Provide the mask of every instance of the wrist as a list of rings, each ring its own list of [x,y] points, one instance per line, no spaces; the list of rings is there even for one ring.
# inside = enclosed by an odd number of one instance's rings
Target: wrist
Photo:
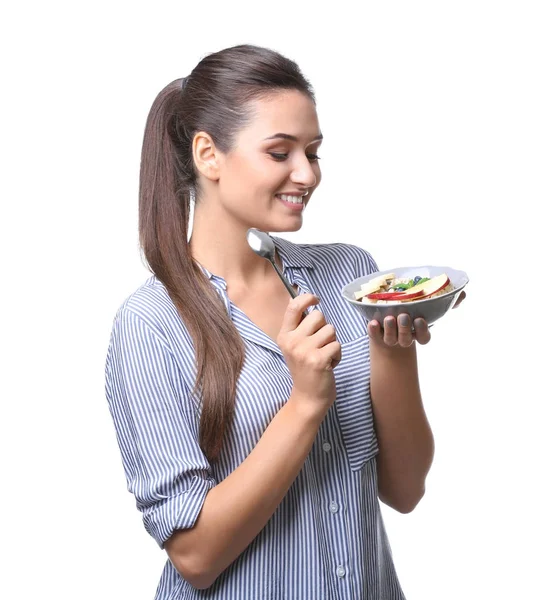
[[[304,422],[304,426],[318,428],[326,415],[329,405],[321,400],[298,390],[294,387],[291,393],[288,401],[286,405],[295,417],[296,421]]]

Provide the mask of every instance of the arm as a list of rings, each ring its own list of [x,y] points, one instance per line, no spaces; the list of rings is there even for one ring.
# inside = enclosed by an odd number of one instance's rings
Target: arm
[[[371,394],[376,431],[380,450],[377,461],[379,497],[383,502],[402,513],[407,513],[414,509],[424,494],[426,476],[431,466],[434,453],[434,439],[424,409],[419,387],[416,347],[411,335],[411,326],[402,326],[399,321],[396,333],[395,320],[390,332],[387,324],[383,339],[379,332],[380,325],[369,324],[371,366]],[[430,337],[426,324],[417,320],[415,324],[421,343],[426,343]]]
[[[415,341],[421,344],[427,344],[431,337],[426,322],[422,319],[415,319],[415,335],[411,329],[411,321],[405,323],[401,314],[397,321],[393,317],[385,319],[384,330],[376,320],[367,324],[370,341],[371,382],[370,387],[375,428],[379,445],[379,453],[377,459],[379,498],[389,506],[403,513],[409,512],[418,504],[424,493],[426,476],[431,466],[434,453],[434,439],[424,409],[420,392]],[[371,254],[362,248],[356,248],[355,276],[359,277],[376,272],[378,267]]]
[[[196,587],[203,588],[209,587],[252,541],[270,519],[301,469],[312,446],[320,424],[336,396],[333,368],[341,360],[341,345],[337,342],[334,328],[327,324],[321,312],[315,310],[302,320],[303,311],[319,300],[311,294],[303,294],[290,301],[278,339],[293,380],[292,392],[288,401],[276,415],[250,454],[239,467],[209,492],[194,526],[174,533],[165,546],[172,562],[183,577]]]
[[[341,345],[336,341],[334,328],[326,323],[321,311],[314,311],[303,319],[303,311],[319,301],[315,296],[304,294],[290,301],[278,339],[293,381],[292,391],[289,400],[276,415],[251,453],[237,469],[217,485],[211,474],[210,466],[198,443],[197,417],[189,402],[190,393],[171,348],[159,329],[128,308],[121,310],[114,324],[106,365],[106,395],[115,426],[129,489],[135,496],[147,530],[167,552],[177,570],[192,585],[199,588],[209,587],[223,570],[242,552],[269,520],[299,472],[312,445],[320,424],[336,396],[333,368],[341,359]]]
[[[176,531],[164,546],[172,562],[181,575],[196,588],[208,588],[223,570],[231,564],[264,527],[280,503],[299,472],[311,448],[323,415],[313,416],[298,408],[294,391],[290,399],[276,415],[251,453],[239,467],[207,494],[194,528]]]
[[[250,454],[238,468],[217,485],[210,473],[210,466],[199,446],[192,412],[187,408],[189,392],[181,377],[170,348],[158,334],[133,312],[125,310],[116,318],[106,366],[106,392],[121,451],[129,489],[135,496],[147,530],[167,552],[175,567],[186,580],[197,588],[208,588],[223,570],[242,552],[269,520],[299,472],[311,448],[319,426],[335,394],[333,373],[321,370],[337,354],[332,343],[316,352],[326,353],[320,364],[299,364],[306,378],[293,387],[289,400],[276,415]],[[320,314],[317,310],[315,315],[305,318],[303,327],[317,329]],[[327,331],[320,338],[301,336],[302,340],[320,348]],[[293,314],[300,319],[301,313],[310,303],[301,297]],[[304,360],[314,355],[304,344],[297,350]]]

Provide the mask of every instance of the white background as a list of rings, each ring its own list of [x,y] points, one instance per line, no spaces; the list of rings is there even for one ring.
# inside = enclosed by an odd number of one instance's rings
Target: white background
[[[2,16],[1,164],[2,168],[2,415],[1,420],[2,598],[152,599],[165,557],[145,531],[127,486],[104,394],[104,362],[113,315],[123,300],[150,275],[139,259],[136,227],[139,154],[147,112],[157,93],[171,80],[187,75],[204,54],[246,41],[271,47],[296,60],[315,87],[324,141],[322,152],[323,183],[306,211],[303,230],[285,236],[295,241],[356,243],[372,252],[382,269],[409,264],[442,264],[466,270],[470,277],[467,301],[433,328],[433,341],[419,350],[423,393],[436,440],[436,455],[425,498],[410,516],[383,508],[399,577],[409,600],[556,598],[554,575],[554,391],[554,218],[547,215],[556,197],[556,22],[553,2],[436,1],[363,3],[241,2],[21,2]]]

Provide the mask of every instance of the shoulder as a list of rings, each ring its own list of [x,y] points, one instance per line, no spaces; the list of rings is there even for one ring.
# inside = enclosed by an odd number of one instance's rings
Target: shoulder
[[[352,266],[365,266],[377,271],[377,265],[371,253],[363,248],[353,244],[342,242],[337,242],[333,243],[307,244],[303,245],[307,252],[317,265],[328,265],[335,262],[342,261]]]
[[[165,287],[159,279],[152,276],[125,299],[118,309],[113,320],[109,341],[106,362],[107,385],[111,385],[118,372],[139,378],[155,372],[159,382],[169,376],[176,386],[184,386],[183,389],[193,389],[195,381],[196,365],[193,339],[180,316]]]
[[[115,318],[115,325],[126,320],[132,320],[139,321],[154,334],[165,339],[170,331],[184,328],[181,318],[164,285],[154,276],[152,276],[125,299],[118,309]]]
[[[379,270],[376,262],[371,252],[357,245],[345,242],[319,243],[297,243],[286,241],[289,250],[303,257],[316,271],[324,271],[329,274],[336,273],[343,278],[355,278],[367,275]],[[281,244],[285,241],[281,239]]]

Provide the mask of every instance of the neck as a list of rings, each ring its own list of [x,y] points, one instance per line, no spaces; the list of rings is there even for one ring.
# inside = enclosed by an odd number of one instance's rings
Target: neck
[[[252,285],[256,286],[271,277],[276,277],[276,273],[269,261],[259,256],[252,250],[247,241],[248,225],[236,222],[230,222],[229,215],[215,214],[215,208],[209,212],[203,209],[202,202],[194,211],[193,225],[190,240],[190,245],[193,258],[212,273],[224,279],[229,284],[240,284],[244,286]],[[275,259],[278,268],[283,267],[277,253]]]

